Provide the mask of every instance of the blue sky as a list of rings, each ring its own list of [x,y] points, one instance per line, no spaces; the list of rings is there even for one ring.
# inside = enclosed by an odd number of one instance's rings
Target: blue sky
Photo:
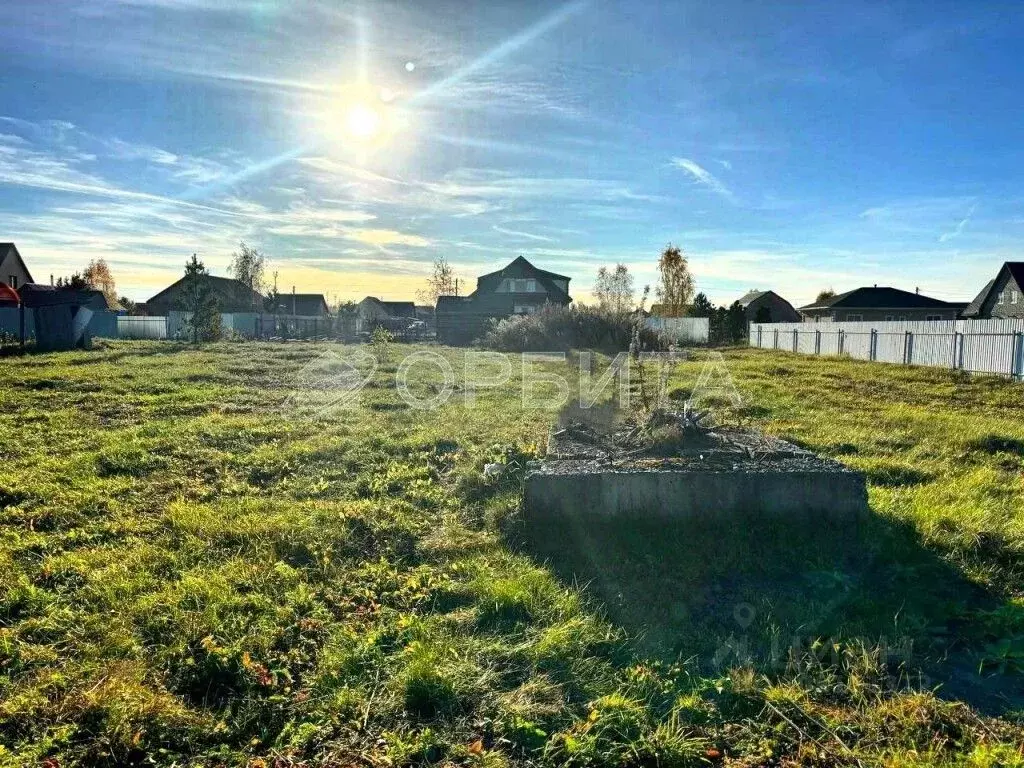
[[[705,3],[580,0],[564,5],[526,0],[400,2],[296,0],[8,0],[0,6],[0,240],[15,240],[39,281],[80,269],[92,258],[106,258],[123,293],[142,300],[175,279],[193,251],[221,275],[239,239],[259,246],[270,256],[282,290],[323,291],[330,298],[412,298],[437,254],[444,254],[466,280],[520,255],[573,277],[573,294],[585,300],[598,267],[624,261],[642,284],[655,282],[657,253],[670,240],[688,251],[699,288],[717,302],[730,302],[751,287],[773,288],[800,305],[828,286],[840,291],[875,282],[968,301],[1007,259],[1019,259],[1024,226],[1023,12],[1017,3]],[[355,136],[348,126],[356,102],[372,110],[372,136]]]

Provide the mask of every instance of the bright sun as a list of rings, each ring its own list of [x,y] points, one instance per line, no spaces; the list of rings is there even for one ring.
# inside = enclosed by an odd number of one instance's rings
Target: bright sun
[[[361,82],[348,84],[339,88],[322,114],[321,135],[331,136],[341,145],[361,153],[380,149],[389,143],[393,136],[406,125],[405,113],[394,102],[397,95],[389,89],[375,87],[367,83]]]
[[[347,132],[353,139],[363,142],[371,141],[378,137],[382,128],[382,115],[375,107],[363,102],[355,102],[347,106],[344,118]]]

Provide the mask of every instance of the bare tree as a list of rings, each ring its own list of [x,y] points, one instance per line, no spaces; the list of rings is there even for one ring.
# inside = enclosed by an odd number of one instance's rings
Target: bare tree
[[[451,295],[455,293],[457,281],[453,269],[444,256],[439,256],[433,263],[431,276],[427,278],[427,288],[417,292],[417,296],[423,304],[435,305],[438,297],[444,295]]]
[[[670,243],[664,249],[659,259],[660,284],[655,291],[661,305],[660,312],[664,317],[681,317],[685,315],[694,293],[694,281],[689,269],[688,260],[681,248]]]
[[[228,269],[229,273],[233,277],[256,293],[262,294],[265,286],[264,276],[267,262],[265,255],[258,249],[248,246],[244,241],[239,244],[239,250],[232,254],[232,259]]]
[[[594,290],[600,311],[619,316],[627,314],[632,310],[634,287],[633,277],[629,272],[625,264],[618,263],[611,272],[605,267],[599,268]]]

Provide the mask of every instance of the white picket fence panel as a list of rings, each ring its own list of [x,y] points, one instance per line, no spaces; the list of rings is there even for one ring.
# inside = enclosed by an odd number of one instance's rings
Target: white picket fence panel
[[[859,360],[938,367],[1024,379],[1024,319],[993,319],[988,320],[866,322],[846,322],[749,324],[749,340],[750,346],[816,355],[846,355]]]

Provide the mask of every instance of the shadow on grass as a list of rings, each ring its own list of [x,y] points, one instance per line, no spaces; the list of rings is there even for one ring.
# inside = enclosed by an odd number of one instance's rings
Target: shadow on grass
[[[840,528],[754,524],[713,528],[659,521],[569,520],[513,524],[505,533],[511,544],[535,559],[546,563],[564,583],[583,587],[598,608],[633,637],[637,655],[666,659],[694,659],[709,675],[748,662],[767,674],[784,673],[789,658],[808,652],[827,653],[829,648],[859,644],[883,650],[893,673],[948,698],[964,701],[993,714],[1024,708],[1023,669],[993,668],[981,676],[977,670],[992,646],[971,625],[970,617],[980,612],[1005,611],[1013,607],[965,580],[962,574],[922,544],[914,528],[871,514],[865,521]]]

